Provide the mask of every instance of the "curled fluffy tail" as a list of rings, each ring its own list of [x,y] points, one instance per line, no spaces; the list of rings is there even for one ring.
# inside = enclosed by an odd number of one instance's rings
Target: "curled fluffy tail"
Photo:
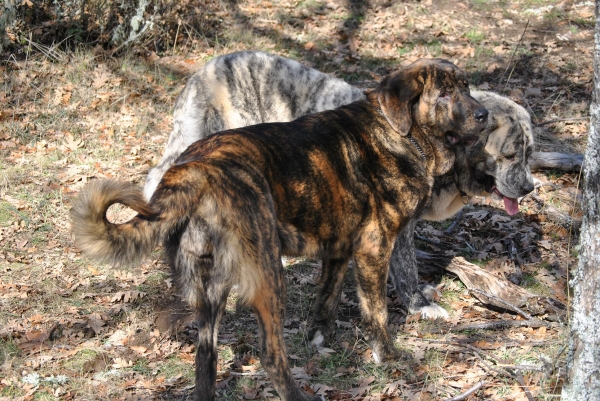
[[[129,265],[137,261],[154,250],[158,241],[159,224],[157,214],[144,198],[142,192],[130,184],[111,180],[97,180],[90,183],[82,192],[76,200],[71,211],[72,228],[76,243],[83,253],[94,261],[116,265]],[[110,206],[117,203],[122,204],[136,211],[138,215],[126,223],[118,224],[109,222],[106,217],[106,212]]]

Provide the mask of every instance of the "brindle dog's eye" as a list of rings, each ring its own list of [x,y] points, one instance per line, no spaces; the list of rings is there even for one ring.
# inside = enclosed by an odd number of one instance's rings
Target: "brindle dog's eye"
[[[450,97],[450,93],[445,91],[442,91],[439,96],[440,98],[445,99],[449,99]]]
[[[505,159],[509,161],[511,161],[515,159],[516,155],[517,154],[510,154],[512,155],[508,155],[504,156]]]

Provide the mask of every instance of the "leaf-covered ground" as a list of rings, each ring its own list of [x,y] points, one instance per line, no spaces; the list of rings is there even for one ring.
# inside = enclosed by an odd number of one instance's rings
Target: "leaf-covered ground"
[[[70,236],[68,212],[74,195],[91,179],[112,176],[142,184],[148,169],[157,162],[170,131],[172,104],[190,74],[213,56],[244,49],[261,49],[290,57],[366,88],[383,75],[418,58],[434,56],[450,59],[470,74],[472,86],[505,94],[530,110],[538,150],[581,153],[586,142],[592,77],[593,2],[526,0],[512,2],[479,0],[465,1],[269,1],[251,0],[244,2],[205,2],[201,13],[208,28],[200,34],[185,23],[165,26],[164,37],[112,55],[108,49],[68,43],[25,46],[3,57],[0,126],[0,399],[187,399],[193,385],[195,327],[186,307],[177,297],[159,251],[141,265],[125,270],[91,264],[77,251]],[[473,389],[467,400],[541,400],[555,398],[563,385],[567,316],[537,316],[550,324],[540,327],[479,328],[476,324],[523,320],[522,316],[482,305],[452,273],[433,272],[421,278],[439,285],[439,301],[452,315],[448,322],[420,321],[408,315],[389,288],[390,329],[407,357],[394,363],[375,366],[363,337],[353,281],[349,273],[333,338],[326,349],[315,350],[305,342],[305,330],[320,268],[318,260],[288,260],[288,304],[285,333],[295,377],[307,391],[326,395],[330,400],[443,400]],[[577,259],[577,236],[569,223],[580,219],[579,174],[548,170],[534,175],[545,184],[522,201],[520,214],[509,218],[498,201],[475,199],[459,220],[420,224],[416,233],[419,248],[432,254],[459,255],[501,277],[509,278],[531,291],[569,304],[567,281]],[[258,360],[256,323],[250,309],[238,304],[232,294],[219,337],[218,400],[277,398]],[[126,218],[128,210],[111,210],[113,220]],[[50,25],[42,25],[35,33],[46,32]],[[177,21],[177,16],[163,16],[164,20]]]

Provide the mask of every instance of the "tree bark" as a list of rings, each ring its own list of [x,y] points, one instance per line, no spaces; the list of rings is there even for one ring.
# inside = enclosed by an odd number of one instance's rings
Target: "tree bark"
[[[590,110],[591,120],[587,148],[584,159],[583,188],[583,200],[584,214],[580,239],[581,246],[578,267],[573,280],[574,293],[567,365],[568,373],[567,382],[562,391],[562,399],[572,401],[589,401],[600,400],[600,198],[600,31],[600,0],[596,0],[596,20],[594,58],[594,92]]]
[[[16,19],[16,4],[14,0],[6,0],[2,1],[0,0],[1,4],[0,5],[0,55],[4,52],[5,47],[11,43],[6,34],[6,29],[14,23]]]

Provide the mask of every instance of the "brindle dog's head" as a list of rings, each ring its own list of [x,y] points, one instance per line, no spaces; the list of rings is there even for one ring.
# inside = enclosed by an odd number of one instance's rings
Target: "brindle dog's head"
[[[482,103],[490,112],[485,131],[484,138],[474,145],[464,150],[464,157],[458,156],[455,168],[458,174],[458,187],[470,196],[489,196],[490,194],[501,197],[504,201],[506,212],[512,215],[518,212],[518,203],[517,198],[523,197],[534,189],[534,183],[528,164],[528,159],[533,151],[533,138],[530,117],[526,110],[511,100],[494,93],[473,91],[472,95]]]
[[[432,143],[436,156],[436,174],[443,174],[451,168],[454,160],[454,154],[451,149],[460,144],[468,146],[476,142],[485,127],[488,111],[470,95],[466,74],[450,62],[442,59],[420,59],[399,71],[389,75],[372,91],[369,97],[374,101],[375,96],[379,106],[391,127],[402,136],[408,135],[415,125],[427,135],[427,139]]]

